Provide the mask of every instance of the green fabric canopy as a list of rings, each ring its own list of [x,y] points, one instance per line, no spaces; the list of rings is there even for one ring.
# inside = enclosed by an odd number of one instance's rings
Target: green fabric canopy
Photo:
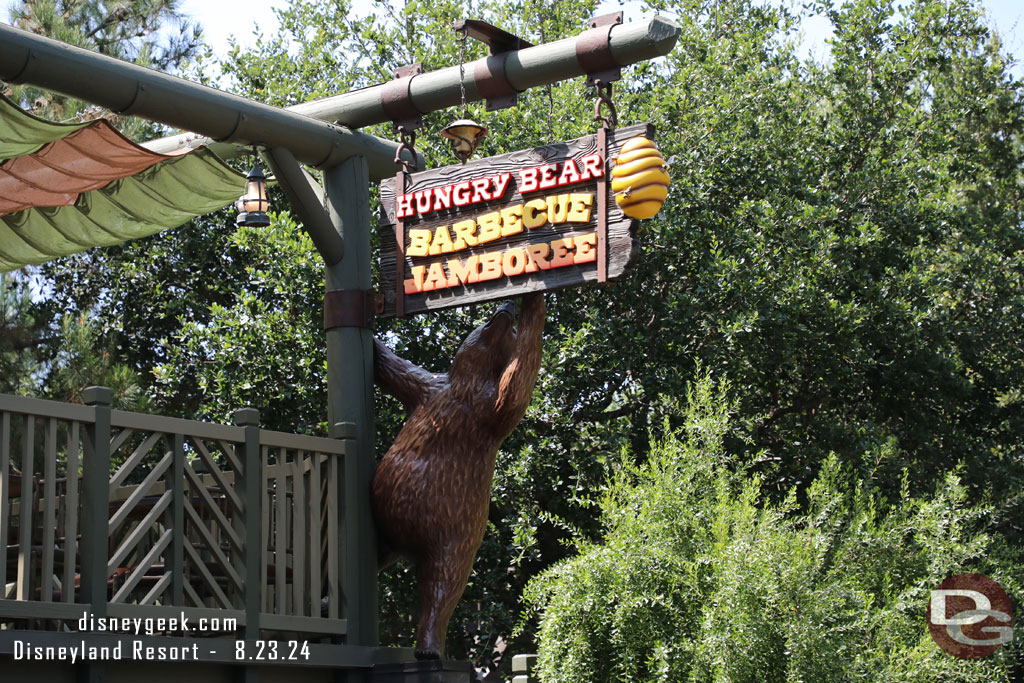
[[[0,271],[7,271],[95,247],[116,244],[182,225],[193,217],[215,211],[235,201],[243,192],[246,177],[229,167],[211,151],[203,149],[176,156],[159,155],[132,144],[133,164],[147,167],[140,171],[122,170],[114,161],[124,156],[125,141],[105,120],[71,125],[48,122],[28,114],[5,99],[0,99],[0,165],[2,200],[34,207],[0,215]],[[58,195],[70,177],[100,188],[79,193],[72,189],[66,195],[65,206],[46,206],[22,199],[39,195]],[[74,133],[91,126],[108,128],[88,137],[89,144],[76,143]],[[102,164],[104,147],[95,141],[109,139],[110,166]]]
[[[0,123],[3,127],[0,133],[0,160],[6,160],[36,152],[49,143],[59,140],[76,131],[89,126],[90,122],[74,124],[63,124],[47,121],[22,110],[7,98],[0,96]]]

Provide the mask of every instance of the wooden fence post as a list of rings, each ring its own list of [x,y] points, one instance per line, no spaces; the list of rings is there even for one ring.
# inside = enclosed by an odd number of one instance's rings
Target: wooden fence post
[[[171,477],[170,486],[174,496],[171,509],[173,536],[170,549],[170,562],[172,569],[171,596],[171,604],[178,606],[184,606],[184,565],[185,561],[184,540],[185,518],[184,508],[185,486],[185,469],[184,435],[177,433],[170,436],[173,453],[173,462],[171,468]]]
[[[244,507],[243,520],[244,524],[243,549],[245,572],[244,595],[244,607],[246,622],[242,636],[247,640],[260,639],[259,619],[261,586],[262,498],[262,490],[264,477],[259,428],[259,411],[252,408],[236,410],[233,416],[234,425],[243,427],[245,431],[243,450],[243,471],[240,477],[240,492]]]
[[[93,617],[102,618],[107,617],[107,565],[109,553],[109,484],[111,460],[111,413],[112,391],[107,387],[95,386],[84,389],[82,396],[85,405],[94,408],[93,422],[87,425],[84,446],[80,525],[81,531],[81,562],[80,597]],[[77,673],[78,683],[102,683],[105,679],[105,665],[101,662],[84,662]]]
[[[537,654],[521,654],[513,656],[512,665],[512,670],[513,676],[512,683],[530,683],[531,679],[536,680],[533,673],[536,666]]]
[[[112,395],[109,388],[94,386],[85,389],[82,396],[85,404],[94,410],[93,422],[86,426],[86,432],[82,484],[81,544],[82,568],[80,585],[82,601],[91,605],[91,615],[100,618],[107,617],[107,564],[108,560],[109,484],[111,457],[110,449],[111,431],[111,407]]]

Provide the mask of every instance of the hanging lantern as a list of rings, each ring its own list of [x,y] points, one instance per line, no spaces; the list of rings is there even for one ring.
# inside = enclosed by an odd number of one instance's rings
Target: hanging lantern
[[[450,139],[453,151],[463,164],[470,158],[481,141],[488,133],[488,129],[470,119],[460,119],[446,126],[441,132],[442,136]]]
[[[235,202],[236,209],[239,213],[236,218],[236,225],[243,226],[261,227],[270,225],[270,220],[267,211],[269,207],[269,201],[267,197],[266,178],[257,162],[249,171],[247,175],[247,184],[245,194]]]
[[[666,171],[667,165],[654,142],[643,136],[638,136],[626,141],[615,160],[611,173],[612,177],[612,190],[615,194],[616,203],[621,207],[626,216],[636,219],[648,219],[657,214],[667,196],[670,179]]]

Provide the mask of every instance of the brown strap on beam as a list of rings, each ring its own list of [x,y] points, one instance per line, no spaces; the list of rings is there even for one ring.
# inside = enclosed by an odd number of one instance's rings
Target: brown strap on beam
[[[402,126],[407,131],[418,130],[422,125],[422,113],[413,105],[410,91],[412,79],[422,73],[422,66],[419,62],[396,69],[394,80],[384,84],[381,90],[381,105],[385,113],[393,122],[395,130]]]
[[[613,57],[610,46],[610,35],[613,27],[623,22],[623,13],[619,12],[600,16],[591,20],[591,29],[580,34],[576,42],[576,54],[578,62],[583,70],[588,74],[587,85],[593,85],[595,80],[599,79],[606,84],[621,79],[621,66]]]
[[[480,94],[486,98],[486,111],[493,111],[516,106],[518,90],[512,86],[507,77],[505,67],[509,52],[504,52],[499,54],[495,54],[479,62],[475,68],[474,77]]]
[[[487,111],[495,111],[516,105],[518,90],[508,81],[505,68],[508,54],[521,49],[533,47],[532,44],[485,21],[464,19],[453,22],[453,29],[487,45],[491,56],[476,64],[474,71],[474,80],[480,93],[486,100]]]
[[[342,327],[371,328],[378,308],[376,293],[370,290],[334,290],[326,292],[324,302],[324,330]]]

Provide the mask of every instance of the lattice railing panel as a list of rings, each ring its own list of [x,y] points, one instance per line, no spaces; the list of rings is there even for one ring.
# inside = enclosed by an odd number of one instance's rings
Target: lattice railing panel
[[[76,595],[79,520],[78,516],[80,481],[82,410],[77,406],[69,410],[56,410],[48,402],[29,399],[17,399],[35,410],[30,414],[17,409],[12,397],[0,396],[0,548],[4,553],[0,566],[0,601],[14,600],[51,605],[75,603]],[[10,621],[5,605],[0,603],[0,624]]]
[[[172,504],[175,498],[175,483],[172,478],[172,470],[177,454],[175,435],[157,431],[147,433],[141,430],[126,427],[112,431],[110,442],[111,461],[121,463],[109,480],[110,499],[108,529],[109,549],[106,569],[110,590],[110,602],[122,604],[164,604],[166,591],[173,578],[173,563],[169,551],[175,535]]]
[[[284,615],[319,617],[323,607],[331,608],[329,584],[337,584],[337,571],[332,572],[327,559],[329,519],[338,488],[336,459],[322,453],[292,449],[263,447],[266,481],[263,509],[263,545],[264,551],[262,608],[265,612]],[[334,475],[333,486],[329,475],[332,471]],[[338,598],[333,601],[336,611]]]
[[[240,608],[244,603],[244,505],[236,489],[236,481],[243,473],[233,444],[223,440],[206,440],[190,435],[185,441],[189,457],[184,464],[184,497],[185,565],[186,581],[193,589],[186,594],[186,603],[197,607]]]
[[[345,636],[343,593],[342,520],[343,460],[349,437],[329,439],[260,430],[255,411],[239,411],[237,425],[218,425],[111,410],[107,390],[90,388],[85,406],[0,395],[0,547],[7,553],[0,565],[0,628],[55,628],[104,603],[109,614],[120,616],[165,614],[172,608],[191,614],[230,614],[252,632]]]

